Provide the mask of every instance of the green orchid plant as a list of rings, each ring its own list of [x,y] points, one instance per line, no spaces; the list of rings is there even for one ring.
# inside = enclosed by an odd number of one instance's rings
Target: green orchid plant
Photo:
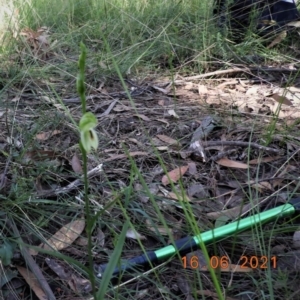
[[[94,219],[90,212],[89,192],[88,188],[87,161],[87,154],[93,150],[91,149],[97,150],[99,142],[97,134],[95,129],[97,125],[97,119],[95,115],[90,112],[86,112],[85,80],[85,69],[86,53],[87,53],[85,45],[82,43],[80,44],[81,52],[78,63],[79,68],[79,72],[77,78],[77,91],[80,97],[82,109],[82,116],[79,123],[80,141],[80,149],[82,154],[83,162],[84,188],[85,211],[86,227],[87,236],[88,242],[88,247],[89,277],[92,288],[92,292],[94,296],[94,299],[96,299],[96,292],[95,279],[93,271],[92,239],[92,234]]]
[[[80,97],[81,101],[82,111],[83,115],[81,119],[79,124],[80,136],[80,142],[85,151],[88,153],[90,152],[92,148],[97,149],[99,141],[98,140],[97,134],[94,128],[97,126],[97,119],[94,114],[90,112],[86,112],[86,107],[85,84],[85,78],[84,74],[85,74],[86,49],[85,45],[82,43],[80,44],[81,52],[78,63],[79,68],[79,72],[77,78],[77,91]]]

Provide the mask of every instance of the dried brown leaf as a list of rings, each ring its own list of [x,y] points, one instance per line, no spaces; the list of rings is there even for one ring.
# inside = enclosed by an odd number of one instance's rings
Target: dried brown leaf
[[[223,158],[217,161],[216,162],[220,165],[227,167],[234,168],[244,169],[248,169],[250,167],[247,164],[236,161],[231,160],[227,158]]]
[[[172,138],[165,135],[156,135],[157,138],[166,143],[169,145],[178,145],[180,148],[180,143],[176,140]]]
[[[291,106],[293,106],[293,104],[288,98],[283,95],[279,95],[278,93],[275,93],[273,94],[268,97],[272,98],[279,103]]]
[[[175,169],[169,172],[168,171],[168,176],[166,175],[165,174],[162,178],[162,184],[166,186],[167,185],[170,183],[169,179],[169,177],[172,182],[177,182],[187,171],[189,166],[188,165],[186,166],[182,166]]]
[[[137,114],[133,115],[135,116],[143,120],[143,121],[150,122],[151,120],[151,119],[143,114]]]
[[[82,237],[78,237],[78,239],[76,239],[75,243],[77,244],[75,245],[83,246],[81,247],[89,245],[88,244],[88,239],[86,237],[80,236]]]
[[[47,243],[43,243],[38,246],[40,248],[48,250],[53,250],[58,251],[68,247],[78,238],[83,231],[85,226],[85,222],[83,219],[79,219],[69,223],[64,226],[59,230],[48,240],[47,239]],[[39,253],[32,249],[29,250],[29,251],[31,255],[37,255],[35,254]]]
[[[273,157],[266,157],[254,159],[249,161],[250,166],[251,165],[254,165],[264,163],[271,162],[279,159],[283,157],[280,156],[277,156]]]
[[[179,201],[186,201],[190,202],[191,200],[184,192],[184,195],[182,195],[182,192],[178,192],[177,194],[173,192],[169,192],[166,197],[170,199],[176,200]]]
[[[271,184],[268,182],[267,181],[256,183],[255,180],[251,180],[250,179],[249,184],[251,184],[251,187],[255,188],[261,192],[263,192],[263,190],[267,189],[272,191],[274,190]]]
[[[294,107],[284,106],[276,102],[273,103],[268,105],[270,109],[274,114],[278,115],[278,118],[283,119],[285,119],[285,121],[292,119],[300,118],[300,110]]]
[[[287,35],[287,31],[284,31],[280,32],[277,36],[267,47],[267,48],[271,48],[280,43],[285,39]]]
[[[91,286],[90,282],[86,279],[81,278],[77,276],[73,273],[70,273],[70,269],[67,273],[64,267],[55,260],[54,259],[46,258],[45,260],[47,264],[51,269],[54,272],[64,281],[66,281],[70,287],[74,292],[85,292],[85,293],[91,290]]]
[[[83,170],[82,167],[81,162],[77,154],[78,153],[75,153],[72,158],[71,163],[72,168],[75,173],[82,174]]]
[[[45,261],[47,264],[51,269],[54,272],[63,280],[67,280],[71,277],[70,276],[69,272],[66,272],[64,267],[60,264],[54,259],[48,258],[49,257],[45,258]]]
[[[17,268],[19,272],[25,280],[30,287],[33,292],[34,290],[35,295],[41,300],[47,300],[48,298],[47,296],[41,288],[39,283],[37,279],[33,273],[27,269],[20,266],[17,266]]]
[[[84,294],[88,293],[92,291],[92,289],[90,281],[84,278],[77,276],[73,273],[71,274],[71,278],[67,281],[69,286],[71,287],[71,289],[77,293],[81,293],[80,294],[84,293]]]

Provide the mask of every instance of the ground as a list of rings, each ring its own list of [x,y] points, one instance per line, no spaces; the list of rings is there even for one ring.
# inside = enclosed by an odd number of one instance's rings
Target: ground
[[[146,251],[157,250],[179,239],[218,228],[225,224],[282,205],[299,195],[299,86],[297,65],[286,62],[267,64],[238,64],[212,65],[205,71],[189,75],[174,69],[172,74],[161,67],[160,72],[154,73],[99,75],[98,68],[87,63],[85,74],[87,110],[95,115],[98,123],[95,129],[99,140],[98,148],[87,154],[87,176],[89,180],[87,195],[89,206],[87,211],[84,182],[84,157],[80,149],[78,124],[82,114],[81,100],[76,91],[77,62],[79,54],[67,57],[74,66],[72,75],[66,80],[66,74],[60,68],[65,58],[49,48],[45,27],[40,32],[27,29],[22,32],[28,47],[15,52],[9,59],[16,61],[20,69],[3,69],[1,84],[0,132],[1,246],[0,250],[1,268],[0,286],[3,299],[92,299],[93,283],[100,299],[221,299],[298,299],[299,281],[299,220],[294,216],[279,218],[209,244],[205,247],[183,255],[176,255],[159,263],[157,267],[134,270],[122,276],[99,278],[99,267],[109,261],[116,265],[121,261],[141,255]],[[27,68],[29,50],[31,60],[46,71],[32,77],[34,68]],[[165,56],[161,63],[165,68],[169,61]],[[91,49],[88,53],[88,62],[93,53]],[[52,76],[47,72],[53,65]]]
[[[154,250],[194,232],[192,219],[202,232],[243,215],[273,207],[297,195],[298,178],[297,95],[298,89],[294,87],[282,97],[284,90],[274,83],[268,83],[268,76],[289,74],[295,71],[283,66],[266,70],[266,76],[257,75],[246,68],[223,73],[203,74],[189,78],[179,77],[172,81],[168,78],[125,79],[127,93],[117,78],[111,78],[88,93],[86,108],[97,116],[98,121],[99,149],[88,156],[88,171],[102,164],[102,170],[90,177],[89,197],[93,211],[99,211],[113,201],[112,205],[99,216],[93,232],[93,255],[95,266],[107,262],[114,248],[116,234],[121,230],[127,215],[136,231],[129,232],[122,251],[122,258],[129,258],[143,253],[137,241],[138,237],[146,250]],[[82,186],[79,181],[70,189],[62,189],[81,177],[82,169],[76,129],[67,117],[70,113],[76,122],[80,117],[80,101],[78,96],[62,98],[60,103],[50,99],[45,102],[40,99],[45,96],[28,91],[11,89],[6,92],[7,106],[2,112],[2,197],[9,197],[10,211],[1,222],[13,222],[25,244],[38,245],[41,233],[46,239],[72,221],[83,217]],[[228,257],[231,267],[218,269],[217,275],[229,299],[243,299],[243,293],[259,294],[260,289],[268,289],[264,278],[272,279],[274,294],[282,295],[282,276],[279,266],[288,267],[284,274],[290,283],[290,274],[297,271],[297,267],[289,265],[285,254],[294,255],[291,245],[295,226],[287,219],[266,225],[259,238],[250,231],[207,247],[209,256]],[[165,292],[172,299],[206,297],[217,298],[206,268],[199,273],[193,265],[189,265],[193,258],[203,262],[203,255],[200,250],[187,256],[187,264],[185,269],[178,257],[172,259],[160,269],[118,288],[118,299],[128,298],[130,294],[145,299],[160,299]],[[75,294],[83,294],[90,289],[89,281],[64,261],[36,251],[33,255],[58,299],[74,299]],[[86,259],[84,225],[72,223],[71,228],[76,234],[60,246],[64,254],[84,263]],[[189,150],[193,135],[207,117],[217,121],[215,127],[202,141],[206,159]],[[277,257],[276,265],[270,265],[268,270],[251,267],[233,272],[242,257],[261,259],[263,255]],[[18,290],[18,285],[25,287],[23,281],[9,265],[2,270],[12,275],[11,284],[4,290]],[[173,186],[163,175],[180,167],[183,173],[173,177]],[[28,234],[27,228],[32,221],[37,227],[37,232]],[[14,268],[21,268],[23,261],[13,259]],[[281,98],[286,101],[276,116],[276,110]],[[298,287],[289,284],[287,293],[294,293]],[[14,132],[7,132],[8,124],[14,121]],[[267,240],[270,246],[266,249],[260,243]],[[169,233],[160,221],[161,216],[168,227]],[[116,290],[111,290],[107,295],[116,295]],[[56,271],[56,264],[65,270]],[[20,195],[22,189],[31,191]],[[253,286],[253,276],[258,286]],[[132,273],[124,278],[132,278]],[[24,145],[30,139],[30,145]]]

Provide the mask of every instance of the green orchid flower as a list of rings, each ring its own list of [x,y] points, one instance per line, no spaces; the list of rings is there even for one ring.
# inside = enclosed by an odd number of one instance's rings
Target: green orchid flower
[[[96,150],[98,147],[99,142],[97,134],[94,128],[97,126],[97,120],[95,116],[95,115],[90,112],[86,112],[82,117],[79,124],[80,133],[81,141],[83,147],[88,154],[90,152],[92,148]]]

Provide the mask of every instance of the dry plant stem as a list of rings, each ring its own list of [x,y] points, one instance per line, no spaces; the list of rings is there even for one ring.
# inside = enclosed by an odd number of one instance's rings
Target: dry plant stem
[[[234,73],[243,72],[250,73],[250,69],[248,68],[231,68],[233,69],[221,70],[220,70],[203,74],[198,75],[194,76],[184,77],[182,80],[186,81],[202,79],[203,78],[215,76],[219,76],[221,75]],[[175,84],[177,81],[176,79]],[[181,81],[180,79],[179,81]]]
[[[210,141],[206,142],[202,142],[203,147],[205,148],[213,146],[236,146],[249,147],[255,148],[269,152],[278,154],[282,154],[282,151],[280,150],[264,146],[261,145],[256,143],[250,142],[229,141],[228,141]]]
[[[109,95],[105,94],[92,94],[94,95],[90,95],[86,97],[86,100],[89,100],[98,99],[110,97]],[[61,100],[65,103],[68,104],[77,103],[81,103],[81,101],[80,97],[74,97],[72,98],[68,98]],[[112,97],[111,97],[112,99],[114,98]]]
[[[182,83],[188,81],[197,80],[209,77],[218,76],[226,74],[238,73],[240,72],[244,73],[251,74],[251,71],[255,71],[276,72],[298,72],[298,70],[296,69],[292,69],[280,68],[260,67],[255,67],[253,68],[233,68],[225,70],[220,70],[203,74],[197,75],[195,76],[185,77],[179,80],[176,80],[172,83],[177,84]]]
[[[211,157],[209,160],[214,161],[220,160],[222,158],[236,152],[238,150],[234,149],[230,149],[230,150],[218,153],[217,155]]]
[[[41,192],[36,194],[36,196],[40,198],[43,197],[49,197],[56,196],[60,194],[65,194],[71,191],[80,186],[84,183],[84,176],[81,176],[81,178],[75,180],[65,187],[61,188],[58,188],[54,190]],[[87,173],[88,180],[96,176],[101,174],[102,170],[102,164],[99,165],[88,172]]]
[[[104,113],[103,111],[103,113],[99,115],[99,117],[103,117],[109,115],[110,113],[113,109],[115,105],[119,102],[118,100],[114,100],[105,111]]]
[[[8,220],[7,223],[10,228],[13,232],[18,241],[20,251],[27,265],[32,272],[34,274],[42,289],[45,293],[47,295],[47,299],[50,300],[56,300],[56,298],[53,293],[45,278],[40,269],[32,257],[29,253],[26,247],[23,246],[24,243],[21,237],[20,233],[15,224],[13,220]]]

